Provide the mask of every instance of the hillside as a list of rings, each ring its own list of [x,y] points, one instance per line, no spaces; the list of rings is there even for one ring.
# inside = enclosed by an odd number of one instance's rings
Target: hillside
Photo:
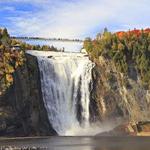
[[[87,51],[92,61],[96,64],[93,70],[93,81],[94,86],[92,92],[91,101],[91,105],[95,106],[94,112],[91,108],[91,112],[95,115],[95,120],[100,120],[104,121],[109,120],[122,120],[125,122],[132,122],[136,123],[140,121],[149,121],[150,117],[150,67],[150,29],[140,30],[135,29],[131,31],[125,32],[120,32],[114,33],[108,32],[105,28],[105,30],[102,34],[98,34],[96,38],[93,41],[91,38],[87,38],[84,42],[84,47]]]
[[[136,71],[135,75],[134,73],[134,78],[136,78],[136,73],[138,74],[142,82],[142,84],[145,89],[149,89],[150,83],[150,67],[149,69],[150,63],[150,29],[141,30],[137,30],[135,29],[131,31],[125,32],[121,31],[123,32],[112,33],[107,31],[107,29],[106,29],[103,34],[98,34],[96,38],[92,40],[88,37],[84,42],[84,46],[88,53],[91,57],[91,59],[99,59],[99,57],[102,57],[108,60],[109,60],[113,61],[114,65],[116,68],[118,72],[122,73],[126,76],[130,76],[131,72],[131,67],[134,67]]]

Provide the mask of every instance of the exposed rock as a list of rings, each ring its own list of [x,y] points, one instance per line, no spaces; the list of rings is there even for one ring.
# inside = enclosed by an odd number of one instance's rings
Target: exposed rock
[[[96,135],[97,136],[135,136],[136,134],[136,133],[133,128],[131,124],[122,124],[124,125],[120,125],[113,129],[113,130],[106,132],[101,133]]]
[[[99,61],[95,61],[96,64],[92,71],[93,83],[93,88],[91,93],[90,110],[90,121],[93,122],[99,120],[103,121],[112,120],[121,120],[129,122],[139,122],[140,120],[145,121],[149,120],[150,116],[150,92],[142,86],[142,84],[134,67],[130,67],[129,75],[124,75],[117,71],[114,64],[109,60],[107,60],[100,56]],[[17,69],[14,75],[14,84],[7,91],[4,95],[0,97],[0,136],[25,136],[48,135],[56,135],[56,133],[49,122],[47,114],[42,98],[40,82],[40,76],[36,57],[30,55],[26,55],[27,60],[25,65]],[[115,128],[112,132],[106,134],[119,135],[127,135],[131,133],[126,131],[126,125]],[[134,129],[133,135],[135,131],[136,132],[150,131],[150,127],[144,124],[139,124],[131,127]],[[80,107],[79,108],[78,112],[81,112]],[[78,117],[79,121],[82,119]],[[80,106],[80,104],[77,105]]]
[[[149,132],[150,134],[150,121],[145,121],[147,122],[138,122],[137,127],[138,132]]]
[[[27,136],[48,135],[53,135],[57,133],[52,129],[52,128],[48,120],[48,118],[46,110],[42,99],[40,83],[40,76],[38,67],[38,63],[36,57],[28,55],[26,55],[26,60],[27,58],[25,65],[17,69],[14,74],[14,82],[13,86],[10,87],[4,95],[0,97],[0,136]]]
[[[53,56],[48,56],[48,58],[53,58]]]
[[[130,68],[130,74],[128,75],[123,74],[117,71],[112,61],[108,59],[104,59],[103,57],[99,57],[99,60],[94,60],[96,64],[96,65],[93,70],[93,80],[94,88],[92,91],[92,101],[94,101],[95,105],[94,114],[96,114],[96,117],[103,121],[106,120],[112,120],[123,119],[123,120],[136,122],[142,120],[142,121],[146,121],[150,119],[150,102],[149,91],[143,87],[141,81],[138,76],[138,74],[133,66],[131,67]]]
[[[106,132],[101,133],[96,135],[97,136],[138,136],[136,135],[141,136],[150,136],[150,122],[143,122],[131,123],[132,122],[128,123],[122,124],[114,128],[113,130]]]

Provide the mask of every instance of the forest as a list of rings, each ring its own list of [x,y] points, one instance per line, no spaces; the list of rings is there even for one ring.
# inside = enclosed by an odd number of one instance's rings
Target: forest
[[[134,66],[136,69],[141,79],[143,85],[146,89],[150,88],[150,37],[150,28],[139,30],[136,29],[127,31],[127,32],[123,31],[112,33],[110,32],[105,28],[103,33],[101,33],[97,34],[96,38],[92,40],[91,38],[86,38],[84,42],[84,47],[92,59],[94,59],[98,60],[99,56],[101,56],[105,58],[106,59],[113,61],[114,64],[119,72],[124,73],[124,75],[128,75],[129,70],[129,66]]]

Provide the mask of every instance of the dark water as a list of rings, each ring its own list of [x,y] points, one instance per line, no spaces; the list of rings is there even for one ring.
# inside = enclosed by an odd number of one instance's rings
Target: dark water
[[[29,146],[34,147],[32,146],[40,147],[44,147],[50,150],[150,150],[150,137],[49,137],[49,138],[29,139],[20,139],[0,140],[0,146],[7,146],[5,145],[21,147],[25,146]]]

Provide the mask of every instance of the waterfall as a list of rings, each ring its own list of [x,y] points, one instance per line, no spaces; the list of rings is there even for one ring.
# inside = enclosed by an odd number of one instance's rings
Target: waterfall
[[[41,82],[41,86],[43,99],[48,115],[49,120],[53,127],[59,135],[68,135],[67,133],[76,128],[85,128],[89,126],[89,115],[90,117],[89,111],[90,93],[92,82],[91,71],[94,65],[89,59],[88,57],[83,54],[79,53],[68,53],[50,52],[44,55],[44,57],[40,52],[40,56],[38,52],[38,63],[40,72]]]

